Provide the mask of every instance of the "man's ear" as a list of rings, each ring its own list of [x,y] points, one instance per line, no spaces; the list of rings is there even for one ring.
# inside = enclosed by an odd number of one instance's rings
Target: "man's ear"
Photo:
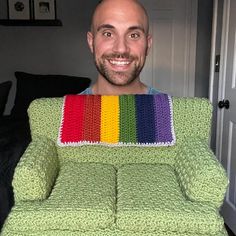
[[[93,37],[94,39],[92,32],[88,31],[87,34],[87,39],[88,45],[90,49],[90,50],[93,54]]]
[[[152,45],[152,35],[148,34],[147,39],[147,46],[146,57],[149,53],[150,49]]]

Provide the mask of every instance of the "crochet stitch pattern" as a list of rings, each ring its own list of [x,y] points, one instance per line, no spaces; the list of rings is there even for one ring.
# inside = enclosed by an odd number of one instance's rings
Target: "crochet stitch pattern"
[[[175,136],[173,124],[173,117],[172,100],[170,96],[166,94],[158,94],[154,95],[127,95],[113,96],[91,95],[68,95],[64,97],[61,126],[60,125],[58,141],[59,146],[77,146],[91,144],[99,144],[111,146],[171,146],[175,144]]]
[[[14,173],[13,186],[15,203],[1,231],[1,236],[228,236],[224,226],[224,220],[218,211],[223,202],[228,184],[228,180],[226,172],[209,147],[209,138],[211,127],[212,106],[206,98],[182,98],[172,97],[173,109],[173,122],[175,130],[176,140],[176,145],[156,147],[91,145],[61,147],[57,144],[64,106],[64,98],[41,98],[33,101],[28,110],[32,141],[18,163]],[[119,96],[119,107],[114,114],[119,113],[119,119],[124,121],[117,126],[123,140],[136,140],[138,134],[135,126],[131,121],[136,117],[135,106],[136,96]],[[100,129],[101,119],[100,112],[105,103],[106,109],[109,101],[96,100],[91,96],[85,98],[84,115],[90,117],[81,123],[89,131],[85,134],[81,132],[82,139],[94,139],[94,143],[100,141]],[[110,110],[114,110],[113,105],[117,106],[117,99],[109,100]],[[120,132],[122,126],[129,130],[129,135],[125,132]],[[114,118],[112,116],[104,114],[107,120]],[[108,137],[115,141],[116,134]],[[96,123],[96,131],[90,125]],[[78,120],[75,116],[70,118]]]

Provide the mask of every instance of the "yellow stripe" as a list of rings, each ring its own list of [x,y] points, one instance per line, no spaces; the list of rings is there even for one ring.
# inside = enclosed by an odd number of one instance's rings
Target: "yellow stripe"
[[[117,143],[119,140],[119,96],[102,96],[101,99],[101,136],[100,138],[101,142],[112,143]]]

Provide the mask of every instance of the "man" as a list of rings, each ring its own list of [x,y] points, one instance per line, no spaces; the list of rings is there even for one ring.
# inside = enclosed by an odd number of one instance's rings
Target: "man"
[[[152,38],[149,32],[149,25],[147,13],[143,6],[137,0],[103,0],[97,5],[92,18],[91,31],[87,33],[87,39],[90,50],[93,54],[96,67],[98,71],[98,77],[94,85],[81,93],[84,94],[95,94],[110,95],[133,94],[154,94],[159,92],[153,88],[148,87],[140,81],[140,73],[145,63],[145,61],[152,43]]]

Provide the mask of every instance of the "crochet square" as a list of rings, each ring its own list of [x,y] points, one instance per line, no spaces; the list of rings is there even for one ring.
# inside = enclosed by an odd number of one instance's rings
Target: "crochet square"
[[[170,146],[175,144],[175,136],[173,122],[173,115],[172,100],[170,96],[166,94],[156,94],[154,95],[124,95],[116,96],[94,95],[66,95],[64,98],[62,113],[62,117],[59,131],[58,142],[58,146],[102,145],[113,146]]]

